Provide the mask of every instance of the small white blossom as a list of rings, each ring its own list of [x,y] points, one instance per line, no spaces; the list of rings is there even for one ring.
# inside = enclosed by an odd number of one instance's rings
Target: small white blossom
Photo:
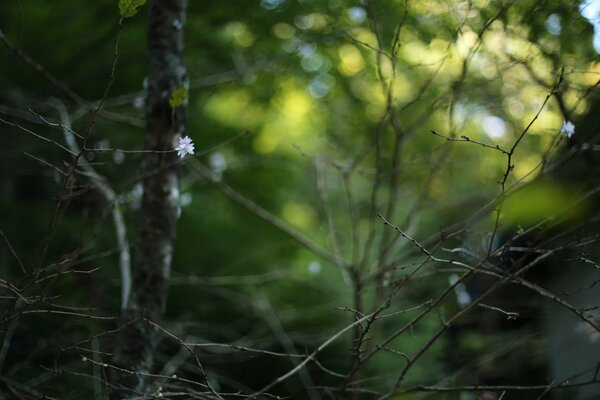
[[[571,138],[574,135],[575,131],[575,126],[572,122],[568,121],[564,121],[562,126],[561,129],[561,133],[565,135],[567,138]]]
[[[177,152],[178,157],[182,158],[183,159],[186,155],[187,154],[193,155],[194,153],[194,145],[191,138],[188,137],[190,136],[186,136],[179,139],[179,144],[175,149]]]

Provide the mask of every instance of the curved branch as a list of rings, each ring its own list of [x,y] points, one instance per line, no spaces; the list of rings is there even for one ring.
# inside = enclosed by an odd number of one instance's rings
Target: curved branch
[[[105,178],[96,172],[92,165],[87,162],[82,156],[79,160],[79,166],[85,171],[88,178],[93,181],[99,191],[110,205],[117,239],[117,243],[119,251],[119,264],[121,279],[121,309],[123,310],[127,308],[131,291],[132,282],[131,273],[131,259],[126,226],[120,206],[117,195],[107,182]],[[56,99],[52,99],[50,102],[57,110],[60,116],[61,122],[60,126],[63,130],[65,141],[72,152],[76,154],[80,154],[81,150],[78,145],[74,132],[71,127],[71,120],[63,103]]]

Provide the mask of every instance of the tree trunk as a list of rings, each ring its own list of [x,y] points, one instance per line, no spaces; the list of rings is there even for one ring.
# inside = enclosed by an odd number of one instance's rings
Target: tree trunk
[[[184,131],[186,116],[185,104],[172,109],[169,103],[171,93],[180,86],[187,86],[186,72],[182,57],[184,42],[183,28],[185,23],[187,0],[154,0],[151,4],[148,36],[149,44],[149,69],[148,78],[149,90],[147,102],[147,131],[145,149],[157,151],[146,155],[142,172],[144,189],[139,226],[138,251],[133,270],[133,284],[129,301],[123,312],[123,327],[118,342],[115,346],[113,365],[130,372],[111,369],[111,398],[122,398],[137,394],[147,394],[151,389],[151,382],[145,374],[152,372],[156,345],[159,334],[153,326],[145,322],[144,318],[158,323],[165,309],[179,203],[179,182],[176,153],[172,151],[177,140]]]

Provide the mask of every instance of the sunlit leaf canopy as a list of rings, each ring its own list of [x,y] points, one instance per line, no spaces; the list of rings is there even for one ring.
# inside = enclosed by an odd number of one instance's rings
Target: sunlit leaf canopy
[[[560,131],[564,119],[578,123],[596,98],[586,95],[600,78],[600,62],[593,46],[594,28],[589,11],[577,1],[443,1],[246,0],[240,1],[190,1],[186,28],[186,59],[190,85],[171,94],[173,107],[189,102],[187,135],[195,141],[197,158],[211,168],[213,180],[226,184],[347,262],[360,265],[367,278],[402,256],[402,268],[413,268],[418,255],[412,245],[381,224],[378,212],[416,238],[424,240],[461,221],[502,193],[501,181],[509,192],[538,177],[544,160],[562,151],[567,141]],[[286,348],[288,341],[269,334],[279,322],[297,347],[319,344],[351,316],[331,309],[353,305],[347,278],[334,261],[318,255],[234,203],[184,163],[181,173],[181,208],[167,317],[210,341],[236,341],[243,335],[263,344]],[[99,100],[108,81],[120,15],[124,17],[115,79],[104,108],[128,118],[98,118],[88,146],[120,151],[87,151],[86,155],[121,194],[122,206],[134,236],[141,189],[135,177],[143,155],[126,151],[143,149],[147,6],[141,1],[64,2],[4,1],[0,4],[0,27],[4,35],[86,100]],[[41,240],[54,204],[46,200],[56,191],[55,173],[22,154],[28,152],[58,165],[65,154],[20,132],[2,152],[5,162],[24,193],[19,204],[3,207],[4,230],[19,244],[26,262],[31,253],[25,252]],[[50,246],[52,262],[86,236],[89,267],[101,266],[103,297],[99,307],[118,309],[118,287],[115,269],[114,234],[92,193],[77,200]],[[18,101],[2,103],[3,112],[26,114],[25,105],[37,107],[52,95],[67,103],[76,131],[88,129],[88,111],[4,47],[0,75],[3,90]],[[532,224],[570,205],[569,188],[558,181],[521,195],[523,200],[508,202],[500,221],[508,225]],[[434,381],[445,373],[441,349],[448,344],[442,340],[410,371],[408,382]],[[267,384],[286,361],[260,363],[260,373],[246,368],[247,358],[238,356],[221,369],[235,369],[239,381]],[[415,286],[400,297],[394,308],[402,309],[444,287],[447,276]],[[479,243],[490,238],[483,233],[496,222],[490,209],[472,230],[453,240]],[[395,380],[386,373],[399,362],[395,354],[382,354],[371,367],[373,376],[384,376],[374,386]],[[417,348],[438,323],[432,315],[401,343],[408,349]],[[330,368],[345,366],[346,343],[337,343],[330,349]],[[249,284],[214,285],[205,277],[250,275]],[[65,292],[87,302],[86,289],[68,280],[62,286]],[[520,137],[508,175],[506,154]],[[468,345],[485,347],[488,342],[476,336]],[[26,233],[18,229],[25,219],[31,227]],[[545,201],[549,207],[541,210],[530,204]],[[47,129],[46,135],[61,140],[56,130]],[[381,252],[388,245],[391,250],[382,261]],[[557,103],[554,93],[560,93],[563,104]],[[375,299],[365,294],[365,304]],[[394,331],[391,324],[381,330]]]
[[[370,203],[369,190],[360,190],[372,183],[375,150],[372,144],[374,132],[380,129],[382,155],[388,162],[392,159],[393,128],[386,119],[389,104],[395,108],[398,128],[406,134],[402,150],[403,167],[400,176],[403,204],[408,205],[416,200],[415,194],[427,178],[430,164],[445,147],[444,141],[430,134],[431,128],[449,135],[458,135],[509,149],[527,127],[527,133],[514,156],[514,169],[508,179],[509,184],[535,179],[543,157],[560,140],[559,129],[565,118],[554,99],[544,103],[563,73],[565,83],[559,89],[571,119],[584,114],[588,106],[582,91],[598,81],[598,68],[591,42],[591,25],[578,11],[578,4],[563,2],[525,2],[489,4],[485,2],[374,2],[368,9],[334,2],[263,2],[259,15],[227,22],[222,28],[222,39],[233,47],[235,68],[244,72],[243,80],[217,90],[198,105],[205,117],[235,132],[245,129],[253,133],[252,151],[268,160],[283,156],[302,163],[317,155],[324,155],[341,170],[359,164],[367,170],[355,177],[357,204]],[[443,206],[484,187],[493,193],[506,168],[506,158],[500,153],[461,144],[453,147],[448,165],[433,178],[429,198]],[[299,208],[294,201],[281,208],[287,221],[304,221],[303,229],[315,222],[309,200]],[[406,213],[410,206],[397,209],[398,214]],[[263,24],[260,18],[272,18],[269,24]],[[397,34],[397,49],[390,48]]]

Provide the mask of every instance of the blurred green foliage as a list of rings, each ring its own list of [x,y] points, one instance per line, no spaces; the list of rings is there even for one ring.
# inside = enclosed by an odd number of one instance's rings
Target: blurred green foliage
[[[421,241],[472,215],[475,210],[500,194],[499,184],[507,167],[505,154],[470,143],[453,143],[430,133],[431,129],[453,138],[462,136],[508,150],[533,119],[564,70],[560,92],[574,122],[586,113],[592,99],[582,94],[599,79],[600,65],[592,46],[592,26],[578,13],[577,2],[552,0],[492,1],[388,1],[304,0],[189,1],[185,56],[191,85],[172,95],[173,107],[189,102],[188,132],[195,144],[197,157],[222,181],[329,250],[333,230],[341,258],[363,266],[359,273],[367,277],[402,256],[402,262],[387,273],[378,290],[390,290],[390,282],[413,270],[421,258],[407,240],[391,241],[395,232],[383,226],[374,209]],[[174,332],[195,342],[220,342],[284,352],[307,353],[352,321],[352,313],[335,309],[353,306],[352,288],[336,265],[314,254],[277,229],[226,198],[209,182],[181,164],[181,207],[166,320]],[[0,28],[7,39],[89,102],[99,101],[109,80],[120,13],[125,18],[118,48],[116,78],[103,109],[128,118],[122,123],[102,116],[95,120],[85,156],[120,195],[134,255],[139,190],[137,174],[144,155],[103,149],[142,150],[144,141],[144,117],[147,5],[133,13],[144,1],[73,1],[5,0],[0,3]],[[61,176],[38,159],[61,168],[69,157],[61,149],[0,121],[0,227],[28,268],[40,261],[50,272],[78,248],[79,268],[94,273],[66,276],[51,290],[58,304],[94,308],[104,315],[117,315],[120,301],[115,236],[106,204],[82,176],[74,184],[83,191],[72,198],[58,226],[50,226]],[[4,364],[3,374],[40,392],[47,384],[52,395],[63,398],[86,397],[93,393],[89,382],[51,373],[54,359],[65,370],[95,373],[77,354],[59,350],[110,326],[91,322],[40,314],[23,318]],[[27,106],[56,122],[58,115],[46,102],[55,97],[67,104],[75,132],[85,133],[90,123],[89,112],[5,47],[0,48],[0,115],[62,144],[62,131],[43,125]],[[559,131],[564,117],[553,98],[544,107],[514,153],[506,187],[514,188],[535,178],[545,157],[566,146]],[[289,359],[209,350],[201,355],[210,376],[223,389],[261,388],[294,366]],[[507,199],[501,224],[529,226],[573,203],[567,186],[540,186]],[[436,384],[456,371],[452,341],[444,335],[410,371],[405,384]],[[446,288],[449,272],[429,266],[417,272],[386,313],[417,306]],[[406,360],[396,354],[380,352],[367,367],[365,387],[377,390],[392,386]],[[434,312],[390,345],[410,355],[420,348],[439,327],[440,316]],[[321,364],[332,371],[346,371],[350,362],[351,335],[344,335],[320,355]],[[490,213],[466,232],[444,243],[446,248],[487,241],[496,214]],[[471,332],[458,341],[462,359],[508,339],[502,332],[493,337]],[[410,312],[382,322],[376,334],[386,337],[415,316]],[[21,272],[7,251],[0,262],[3,277],[16,282]],[[303,399],[302,379],[293,379],[276,388],[275,392]],[[315,384],[337,386],[339,379],[312,365],[308,368]],[[465,382],[479,368],[504,370],[495,359],[473,358]],[[476,399],[475,393],[459,396],[402,394],[395,398]],[[371,281],[363,294],[367,313],[379,301]],[[460,310],[451,295],[441,305],[440,315]],[[166,342],[158,361],[167,362],[179,349]],[[48,233],[52,232],[47,258],[36,259]],[[560,19],[560,32],[547,28],[550,16]],[[18,365],[30,353],[32,358],[27,369]],[[392,246],[382,265],[381,248]],[[181,375],[195,374],[186,363]]]

